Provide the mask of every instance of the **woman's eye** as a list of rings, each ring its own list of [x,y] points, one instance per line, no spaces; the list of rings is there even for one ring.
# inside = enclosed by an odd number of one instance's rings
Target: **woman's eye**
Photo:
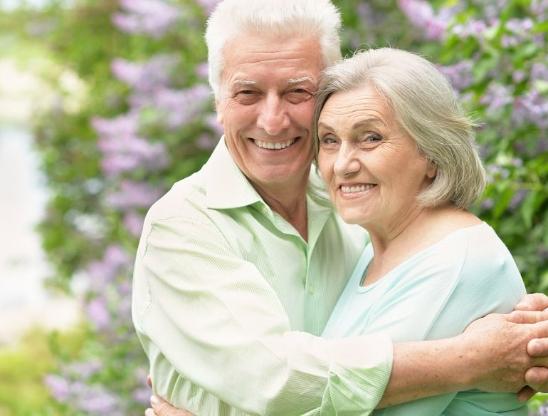
[[[338,146],[338,141],[335,137],[331,136],[324,136],[320,138],[320,147],[328,149],[330,149],[334,148]]]
[[[383,138],[380,134],[372,132],[367,132],[361,137],[360,141],[360,145],[363,147],[371,147],[375,146],[384,139]]]

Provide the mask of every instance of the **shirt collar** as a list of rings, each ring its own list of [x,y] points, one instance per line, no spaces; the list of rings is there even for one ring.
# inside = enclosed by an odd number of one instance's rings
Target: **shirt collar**
[[[236,164],[229,152],[223,136],[217,145],[208,161],[204,167],[206,190],[206,201],[208,208],[217,209],[226,209],[244,207],[258,202],[262,202],[262,199]]]

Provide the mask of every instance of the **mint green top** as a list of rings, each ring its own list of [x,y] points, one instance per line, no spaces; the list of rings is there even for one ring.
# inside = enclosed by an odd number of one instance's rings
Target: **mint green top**
[[[391,336],[394,342],[423,340],[450,337],[462,332],[469,323],[491,312],[508,313],[526,292],[519,272],[509,252],[492,228],[484,223],[455,231],[434,245],[419,252],[408,259],[371,285],[362,286],[361,281],[367,266],[374,255],[371,243],[365,249],[324,331],[324,336],[332,338],[382,332]],[[515,394],[486,393],[477,391],[467,391],[423,399],[373,412],[376,416],[434,416],[438,415],[457,416],[484,416],[496,414],[515,415],[527,415],[526,405],[517,401]]]
[[[363,230],[345,225],[334,213],[329,204],[312,185],[307,195],[308,213],[308,242],[303,240],[294,228],[264,202],[235,164],[222,139],[210,159],[199,172],[179,182],[151,208],[147,216],[138,251],[134,270],[133,319],[138,335],[149,360],[154,391],[174,404],[200,416],[260,414],[290,415],[347,414],[364,415],[373,409],[381,398],[391,370],[392,344],[386,336],[355,336],[338,340],[324,339],[319,336],[367,241]]]

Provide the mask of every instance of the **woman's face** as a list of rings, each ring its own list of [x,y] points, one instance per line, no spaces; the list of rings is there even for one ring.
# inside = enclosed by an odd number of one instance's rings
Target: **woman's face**
[[[371,231],[376,230],[391,230],[399,228],[411,214],[419,208],[415,197],[430,184],[435,174],[435,167],[419,152],[415,143],[399,126],[392,110],[385,99],[371,86],[366,85],[350,91],[334,93],[327,101],[321,113],[318,126],[319,146],[318,162],[320,171],[338,212],[346,222],[359,224]]]

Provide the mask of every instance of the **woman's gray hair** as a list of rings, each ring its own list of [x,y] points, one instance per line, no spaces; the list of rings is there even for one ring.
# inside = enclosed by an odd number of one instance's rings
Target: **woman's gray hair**
[[[352,90],[368,85],[373,86],[387,101],[393,110],[397,121],[406,133],[415,141],[420,152],[437,167],[437,172],[432,184],[417,197],[421,206],[434,207],[449,202],[461,208],[468,208],[481,194],[485,186],[485,173],[474,142],[473,121],[467,117],[457,100],[456,95],[448,81],[434,65],[422,57],[406,51],[390,48],[381,48],[363,51],[325,70],[317,97],[314,118],[314,133],[316,150],[318,146],[317,125],[321,111],[329,97],[334,93]]]
[[[223,64],[223,48],[228,41],[243,33],[285,35],[310,35],[318,38],[325,66],[330,65],[341,59],[339,31],[341,24],[340,14],[330,0],[225,0],[220,2],[208,20],[205,37],[208,49],[209,82],[214,94],[218,96]]]

